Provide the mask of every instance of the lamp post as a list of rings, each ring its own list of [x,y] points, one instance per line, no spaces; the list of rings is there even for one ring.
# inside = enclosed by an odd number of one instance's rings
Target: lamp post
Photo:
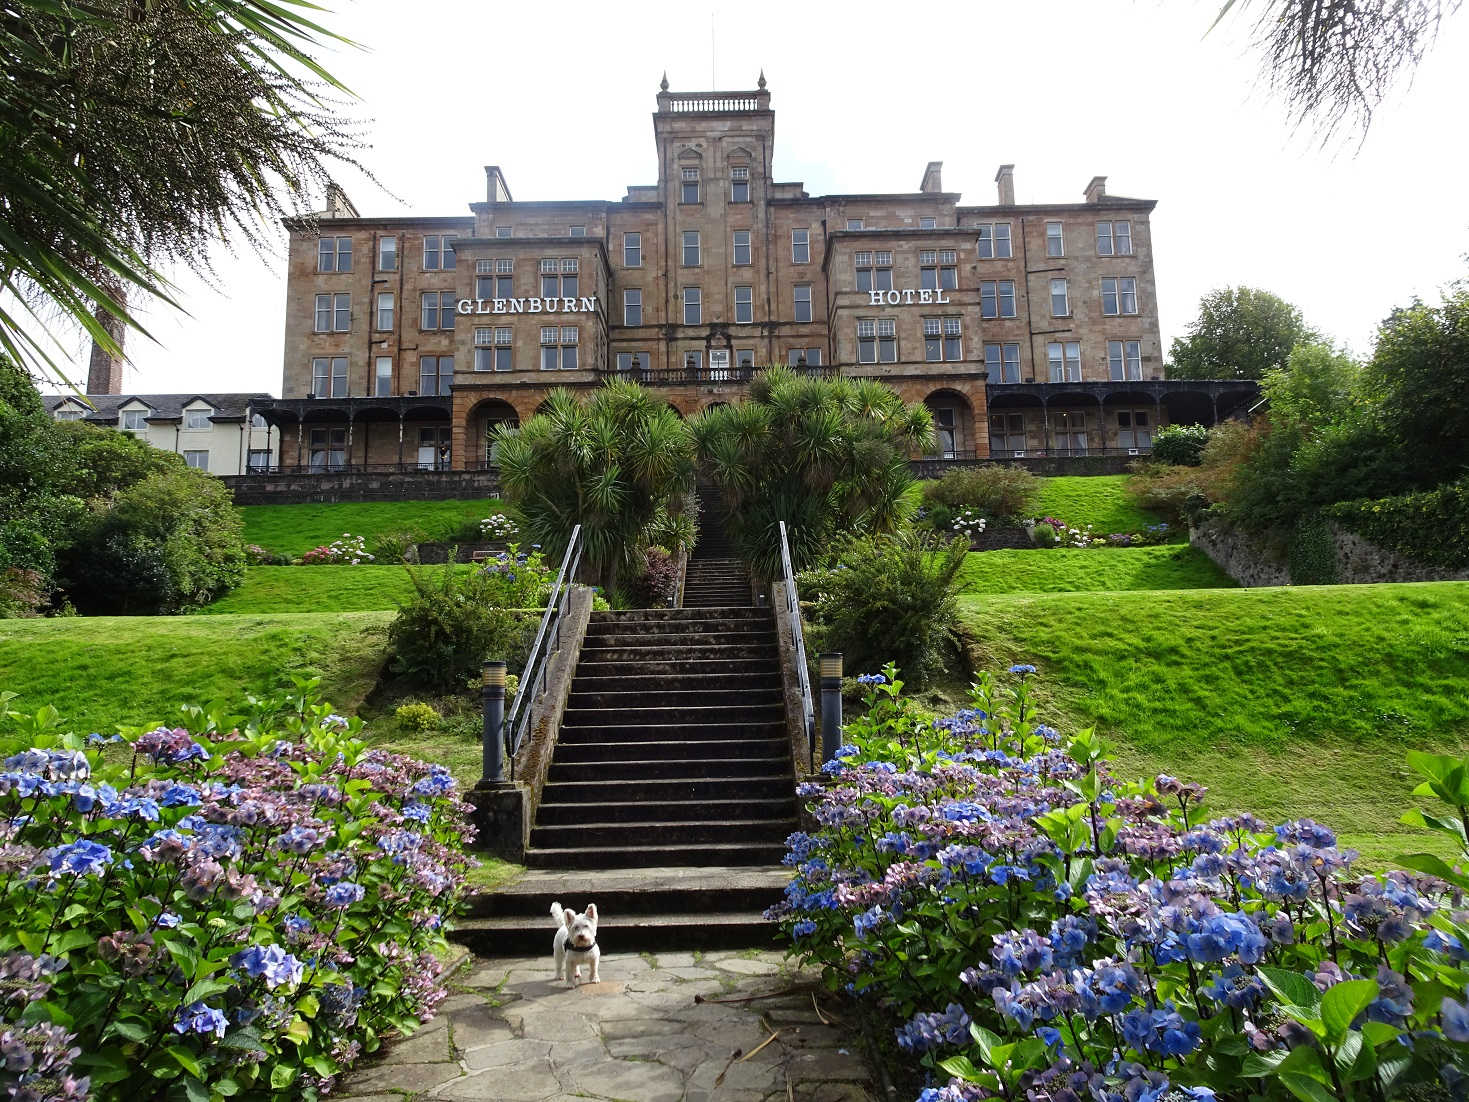
[[[829,652],[819,655],[821,705],[822,763],[833,760],[841,743],[842,713],[841,685],[843,664],[842,652]]]
[[[507,664],[503,661],[488,661],[483,664],[483,772],[481,785],[499,784],[505,782],[504,727],[505,686]]]

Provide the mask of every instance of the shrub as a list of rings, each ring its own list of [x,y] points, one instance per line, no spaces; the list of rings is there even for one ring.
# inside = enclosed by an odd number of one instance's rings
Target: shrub
[[[1170,424],[1159,429],[1153,439],[1152,457],[1158,462],[1179,466],[1198,466],[1208,439],[1208,431],[1203,425]]]
[[[1064,529],[1064,524],[1051,518],[1044,518],[1039,520],[1031,521],[1025,524],[1033,544],[1041,548],[1048,548],[1058,546],[1061,541],[1061,533]]]
[[[646,552],[645,569],[629,584],[626,595],[631,607],[642,608],[666,607],[676,598],[679,572],[676,559],[663,549],[654,547]]]
[[[19,1099],[127,1098],[316,1097],[329,1091],[335,1076],[393,1032],[410,1033],[446,993],[440,981],[444,920],[456,909],[469,863],[461,853],[472,828],[445,769],[363,746],[359,722],[331,714],[304,681],[293,702],[251,702],[248,716],[208,716],[194,709],[191,730],[160,728],[131,740],[62,734],[53,708],[30,718],[9,713],[21,733],[1,739],[0,812],[8,820],[0,917],[0,1032],[5,1037],[0,1089]]]
[[[1208,440],[1201,453],[1199,466],[1185,466],[1156,462],[1134,464],[1127,485],[1128,492],[1140,507],[1165,515],[1175,526],[1190,518],[1191,501],[1204,507],[1225,500],[1241,465],[1260,443],[1263,433],[1240,422],[1223,422],[1208,431]]]
[[[923,493],[925,502],[931,505],[945,505],[951,510],[969,506],[992,516],[1006,518],[1023,516],[1032,506],[1039,493],[1040,480],[1024,468],[998,465],[985,465],[949,471],[938,480],[924,484]]]
[[[325,545],[321,545],[304,553],[301,560],[304,565],[356,565],[374,561],[374,555],[367,553],[365,537],[344,532],[342,536]]]
[[[498,541],[511,540],[519,534],[519,528],[512,519],[503,513],[495,513],[479,522],[478,529],[482,538]]]
[[[972,541],[977,536],[983,534],[986,529],[987,523],[986,517],[974,509],[962,508],[952,516],[950,529],[956,534]]]
[[[453,564],[438,568],[406,568],[415,593],[401,607],[388,628],[390,668],[411,687],[439,693],[462,691],[479,677],[482,663],[490,659],[504,659],[517,670],[528,646],[526,615],[512,611],[503,600],[507,593],[520,594],[515,570],[457,570]]]
[[[257,544],[247,544],[244,549],[245,557],[247,565],[290,565],[289,557],[272,551]]]
[[[48,590],[41,574],[37,571],[15,567],[0,568],[0,618],[36,617],[47,602]]]
[[[1414,871],[1364,877],[1327,827],[1302,819],[1271,827],[1249,814],[1210,819],[1202,807],[1204,788],[1165,775],[1135,783],[1118,777],[1090,729],[1068,740],[1039,722],[1030,694],[1031,665],[1016,665],[1009,683],[981,674],[969,709],[935,722],[917,713],[891,668],[868,680],[867,714],[848,725],[826,782],[800,786],[818,829],[788,839],[796,876],[770,917],[780,919],[800,958],[821,964],[828,986],[855,994],[858,1011],[886,1028],[889,1055],[913,1081],[934,1074],[951,1085],[923,1091],[923,1102],[992,1098],[1063,1099],[1354,1098],[1431,1097],[1440,1083],[1462,1082],[1469,1059],[1469,1010],[1465,1006],[1469,932],[1457,893],[1469,879],[1434,856],[1404,857]],[[1411,753],[1428,791],[1451,804],[1448,817],[1412,812],[1404,821],[1441,828],[1463,846],[1462,816],[1469,815],[1469,760]]]
[[[439,712],[430,704],[420,701],[410,701],[397,707],[394,714],[396,719],[406,728],[419,732],[427,731],[437,725],[442,718]]]
[[[370,548],[374,560],[386,563],[394,563],[417,560],[416,556],[410,554],[417,544],[424,541],[423,533],[418,529],[403,528],[377,533]]]
[[[938,672],[954,648],[957,611],[957,575],[969,550],[967,537],[941,542],[914,534],[849,538],[835,550],[832,566],[802,573],[798,586],[803,597],[813,602],[811,613],[822,648],[841,651],[849,669],[869,669],[890,656],[900,655],[919,678]]]
[[[1310,585],[1333,584],[1340,580],[1337,568],[1334,537],[1328,522],[1318,513],[1302,518],[1298,523],[1288,547],[1287,560],[1291,582],[1295,585]]]
[[[181,465],[152,475],[118,493],[109,505],[100,502],[58,564],[68,594],[82,612],[134,614],[176,613],[207,604],[240,583],[246,568],[241,522],[228,490],[219,479]]]
[[[1353,500],[1329,506],[1324,512],[1372,542],[1425,564],[1454,568],[1469,566],[1469,478],[1432,491],[1374,500]]]

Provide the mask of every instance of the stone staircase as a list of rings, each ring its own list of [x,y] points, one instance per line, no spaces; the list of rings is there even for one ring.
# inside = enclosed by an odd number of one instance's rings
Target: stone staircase
[[[687,565],[683,597],[683,608],[721,608],[749,606],[752,602],[752,591],[748,569],[733,553],[720,517],[717,491],[701,488],[698,493],[700,512],[700,527],[698,541]]]

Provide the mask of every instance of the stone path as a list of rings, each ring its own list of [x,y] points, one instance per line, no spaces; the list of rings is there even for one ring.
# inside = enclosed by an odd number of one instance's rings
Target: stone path
[[[358,1102],[449,1100],[504,1100],[508,1102],[570,1102],[574,1099],[658,1102],[870,1102],[876,1097],[851,1029],[836,1020],[836,1008],[813,1006],[813,992],[822,997],[815,970],[799,970],[778,952],[747,950],[604,956],[600,982],[571,989],[553,980],[548,938],[547,954],[533,959],[473,960],[460,970],[438,1017],[410,1038],[387,1046],[384,1052],[363,1062],[334,1092]]]

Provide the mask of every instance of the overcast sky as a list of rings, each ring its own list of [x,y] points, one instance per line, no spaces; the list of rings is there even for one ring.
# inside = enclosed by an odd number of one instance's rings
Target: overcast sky
[[[1079,202],[1090,176],[1107,175],[1109,193],[1158,199],[1152,225],[1164,349],[1195,315],[1200,295],[1238,282],[1265,288],[1300,306],[1309,322],[1364,355],[1380,318],[1415,295],[1435,300],[1442,286],[1469,273],[1469,146],[1463,139],[1469,84],[1469,9],[1450,19],[1412,85],[1397,88],[1360,147],[1354,137],[1323,149],[1313,134],[1292,129],[1281,105],[1262,86],[1245,19],[1235,16],[1206,36],[1221,0],[969,0],[963,3],[485,3],[468,0],[325,0],[330,24],[365,48],[334,52],[325,60],[361,98],[355,109],[371,145],[363,158],[382,186],[346,172],[342,181],[363,215],[460,214],[484,194],[483,165],[501,164],[516,199],[620,199],[627,185],[656,182],[650,113],[663,71],[676,91],[752,88],[763,66],[776,114],[775,178],[803,181],[810,193],[916,191],[926,162],[942,160],[945,190],[962,192],[964,203],[993,202],[995,167],[1013,161],[1019,202]],[[279,394],[282,376],[285,233],[275,229],[276,255],[217,249],[214,285],[178,274],[186,316],[155,308],[145,313],[157,344],[132,336],[126,391],[261,390]],[[86,375],[80,339],[76,373]]]

